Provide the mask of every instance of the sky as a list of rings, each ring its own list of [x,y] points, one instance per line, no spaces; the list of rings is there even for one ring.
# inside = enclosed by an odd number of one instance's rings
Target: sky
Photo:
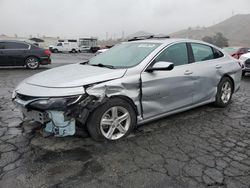
[[[47,36],[74,38],[85,37],[97,37],[101,39],[122,37],[123,33],[127,36],[138,31],[144,31],[156,34],[169,34],[189,27],[204,26],[210,26],[236,14],[250,14],[250,0],[159,0],[0,0],[0,35],[4,34],[12,36],[15,34],[26,37],[31,35],[35,37],[44,35]]]

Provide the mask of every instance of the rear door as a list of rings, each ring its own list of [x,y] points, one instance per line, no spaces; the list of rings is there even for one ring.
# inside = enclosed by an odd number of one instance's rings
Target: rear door
[[[149,72],[145,71],[141,74],[142,90],[142,101],[143,115],[145,119],[149,118],[186,107],[192,104],[193,100],[193,89],[194,81],[191,68],[189,62],[188,52],[186,43],[178,43],[172,45],[168,47],[157,56],[152,62],[150,66],[156,62],[160,61],[171,62],[175,65],[174,69],[170,71],[159,71]]]
[[[227,65],[223,62],[223,58],[224,54],[218,50],[210,46],[204,44],[196,43],[190,43],[191,48],[193,53],[193,58],[194,62],[190,64],[192,66],[193,74],[195,80],[194,85],[194,96],[193,98],[194,104],[198,104],[203,102],[207,102],[215,99],[215,97],[217,90],[217,86],[219,81],[221,77],[221,72],[219,72],[225,68],[222,67]]]

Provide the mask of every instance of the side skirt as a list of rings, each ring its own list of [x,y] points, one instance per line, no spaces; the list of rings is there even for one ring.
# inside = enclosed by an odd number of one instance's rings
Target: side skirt
[[[182,108],[175,110],[165,113],[152,117],[146,119],[140,120],[138,118],[138,123],[136,124],[141,125],[155,120],[160,119],[164,117],[172,115],[178,113],[186,111],[200,106],[204,106],[203,105],[211,103],[215,101],[214,99],[210,99],[210,100],[200,103],[193,105],[188,107]]]

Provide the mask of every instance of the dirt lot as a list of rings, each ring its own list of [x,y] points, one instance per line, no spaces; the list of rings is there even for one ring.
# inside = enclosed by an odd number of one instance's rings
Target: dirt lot
[[[53,67],[88,59],[93,55],[87,54],[52,54],[53,65],[45,67],[35,71],[27,70],[21,68],[9,69],[0,69],[0,175],[0,187],[87,187],[158,187],[168,187],[172,188],[181,187],[208,187],[249,188],[250,184],[250,76],[244,78],[239,92],[235,94],[231,105],[225,109],[221,109],[208,105],[186,112],[171,116],[140,127],[127,138],[117,142],[98,143],[87,137],[78,136],[61,138],[51,137],[43,138],[37,129],[38,125],[26,122],[21,123],[20,113],[15,108],[11,101],[11,93],[15,86],[24,79],[36,73]]]

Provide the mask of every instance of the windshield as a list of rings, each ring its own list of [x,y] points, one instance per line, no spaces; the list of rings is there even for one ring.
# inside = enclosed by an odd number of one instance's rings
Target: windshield
[[[125,43],[118,45],[99,55],[91,59],[89,62],[90,65],[96,65],[100,64],[105,65],[112,66],[115,68],[124,68],[131,67],[137,65],[143,60],[155,49],[161,44],[159,43]]]

